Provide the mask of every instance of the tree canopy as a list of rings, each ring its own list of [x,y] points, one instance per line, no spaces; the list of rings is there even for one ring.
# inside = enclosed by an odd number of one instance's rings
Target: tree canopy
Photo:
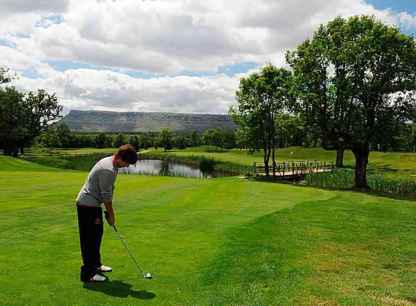
[[[416,51],[414,39],[400,32],[397,28],[383,24],[373,17],[357,16],[346,19],[339,17],[318,29],[311,40],[307,40],[294,51],[288,53],[287,59],[294,71],[297,102],[294,107],[304,114],[309,124],[320,128],[324,145],[342,146],[353,150],[356,160],[355,183],[357,187],[367,188],[366,171],[371,143],[374,139],[376,130],[392,131],[393,121],[407,121],[414,112],[415,105],[414,92],[416,88]]]
[[[247,145],[252,148],[262,147],[264,151],[264,158],[265,172],[268,177],[269,173],[269,164],[270,156],[272,156],[273,170],[275,167],[276,127],[277,114],[284,112],[287,108],[290,100],[291,72],[282,68],[277,68],[272,65],[267,65],[261,69],[260,73],[254,73],[240,80],[239,88],[236,94],[238,104],[238,108],[232,108],[230,112],[235,121],[243,131],[240,135],[248,135]]]

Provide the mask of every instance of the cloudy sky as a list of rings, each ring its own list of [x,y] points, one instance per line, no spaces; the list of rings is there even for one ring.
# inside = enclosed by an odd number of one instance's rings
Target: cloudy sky
[[[412,35],[416,34],[416,0],[255,0],[83,0],[0,0],[0,66],[6,66],[17,73],[18,79],[13,82],[15,86],[24,90],[43,88],[56,93],[67,113],[70,109],[91,110],[134,111],[159,111],[197,113],[227,113],[229,106],[235,103],[235,94],[240,78],[267,63],[284,66],[284,53],[311,35],[318,25],[339,16],[366,14],[374,15],[384,22],[397,25],[402,31]]]

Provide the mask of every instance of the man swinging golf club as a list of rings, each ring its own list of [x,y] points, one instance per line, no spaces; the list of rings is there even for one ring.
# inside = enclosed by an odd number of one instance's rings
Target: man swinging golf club
[[[81,281],[86,282],[100,282],[108,280],[102,273],[111,272],[112,268],[101,264],[100,248],[103,232],[103,223],[102,204],[104,204],[107,214],[106,220],[111,226],[115,226],[115,215],[112,205],[112,201],[115,181],[119,168],[126,167],[137,162],[137,154],[133,146],[127,144],[120,147],[114,155],[104,158],[97,162],[90,172],[85,183],[81,189],[76,200],[78,217],[81,252],[83,262],[80,275]]]

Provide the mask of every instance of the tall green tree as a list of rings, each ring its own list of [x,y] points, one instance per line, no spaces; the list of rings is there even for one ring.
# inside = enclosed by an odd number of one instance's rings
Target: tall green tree
[[[321,26],[311,39],[304,42],[295,51],[288,53],[287,59],[294,71],[296,83],[297,108],[302,111],[311,126],[318,126],[321,132],[323,145],[331,144],[338,148],[342,144],[342,148],[350,148],[354,154],[356,162],[355,169],[355,186],[359,188],[368,188],[366,175],[371,142],[375,136],[374,131],[391,129],[391,121],[405,121],[414,111],[415,106],[414,91],[416,87],[416,46],[413,38],[401,33],[397,28],[386,25],[369,16],[360,16],[347,19],[337,18],[326,25]]]
[[[276,159],[275,152],[277,144],[276,135],[276,118],[278,114],[284,112],[288,105],[291,98],[290,92],[291,82],[291,72],[282,68],[277,68],[272,65],[267,65],[261,69],[260,73],[254,73],[240,80],[239,88],[236,94],[238,104],[237,108],[230,111],[234,113],[233,118],[237,118],[236,123],[245,129],[249,131],[250,140],[248,144],[255,147],[261,145],[264,153],[263,156],[266,176],[269,176],[269,165],[270,157],[272,157],[273,169],[273,175],[275,172]],[[257,137],[256,141],[252,140]]]
[[[213,129],[209,129],[205,130],[202,136],[203,143],[206,145],[221,147],[223,146],[223,137],[222,133],[220,129],[215,128]]]
[[[139,136],[139,142],[141,146],[143,149],[147,149],[153,145],[152,138],[148,133],[144,133]]]
[[[304,143],[306,135],[305,130],[305,124],[300,115],[299,116],[287,113],[278,114],[276,120],[276,126],[278,143],[278,147],[283,147],[283,148],[291,146],[302,146]]]
[[[223,142],[222,146],[226,149],[231,149],[236,147],[236,136],[234,131],[228,130],[223,130],[223,134],[222,136]]]
[[[64,123],[59,123],[58,125],[57,123],[56,129],[57,135],[63,148],[68,148],[73,147],[76,141],[75,142],[75,137],[70,130],[68,126]]]
[[[197,131],[193,131],[190,137],[190,146],[193,147],[199,146],[201,143],[201,138]]]
[[[13,87],[6,87],[4,88],[0,87],[0,145],[3,149],[5,155],[12,155],[17,156],[19,146],[24,140],[29,131],[25,119],[28,115],[28,111],[23,105],[24,94],[18,91]]]
[[[39,90],[36,92],[30,92],[26,94],[19,92],[13,87],[2,87],[0,90],[0,137],[5,154],[12,154],[17,156],[19,147],[23,153],[23,147],[31,144],[35,138],[48,129],[51,124],[61,117],[62,106],[59,104],[55,94],[50,94],[43,90]]]
[[[139,152],[140,146],[140,144],[139,137],[135,135],[131,135],[129,138],[129,144],[130,144],[134,147],[137,152]]]
[[[294,51],[288,53],[287,58],[295,73],[296,86],[296,93],[301,102],[297,106],[301,106],[295,110],[302,112],[307,121],[307,125],[313,130],[319,129],[321,133],[321,144],[326,149],[337,149],[336,166],[343,167],[343,154],[348,141],[350,126],[349,118],[351,110],[351,91],[349,87],[352,84],[346,80],[347,74],[347,68],[343,60],[345,60],[345,54],[343,48],[343,43],[346,38],[339,31],[338,26],[343,23],[343,18],[337,18],[326,27],[322,25],[315,33],[311,40],[307,40]],[[311,134],[314,139],[317,135]]]
[[[172,149],[172,133],[169,128],[163,128],[160,135],[160,144],[164,149],[166,151]]]
[[[48,130],[42,133],[41,134],[37,139],[38,143],[44,147],[51,148],[57,148],[62,147],[62,144],[61,139],[59,136],[56,128],[49,128]]]
[[[95,139],[95,146],[98,148],[102,148],[111,147],[112,143],[112,139],[104,133],[101,133],[97,135]]]
[[[188,141],[186,136],[182,135],[177,135],[173,140],[173,146],[179,149],[185,149],[188,145]]]
[[[253,153],[261,148],[262,144],[261,139],[261,132],[260,127],[254,124],[254,116],[251,117],[247,116],[242,116],[240,115],[238,107],[231,107],[229,110],[229,115],[238,127],[235,132],[236,139],[236,143],[239,148],[248,150],[249,153]]]
[[[117,134],[117,135],[114,140],[113,145],[116,148],[118,148],[126,143],[126,137],[121,133]]]
[[[58,100],[55,94],[49,94],[45,89],[40,89],[35,92],[30,92],[25,95],[23,102],[23,107],[25,110],[25,121],[26,133],[23,141],[18,143],[22,153],[25,145],[30,145],[36,137],[49,128],[51,124],[62,118],[61,114],[63,107],[58,102]]]

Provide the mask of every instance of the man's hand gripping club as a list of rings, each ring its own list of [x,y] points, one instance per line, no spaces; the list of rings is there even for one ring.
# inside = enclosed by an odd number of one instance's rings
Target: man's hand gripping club
[[[114,226],[115,224],[115,217],[114,212],[112,206],[112,202],[105,202],[104,204],[106,209],[105,213],[105,217],[107,221],[110,226]]]

